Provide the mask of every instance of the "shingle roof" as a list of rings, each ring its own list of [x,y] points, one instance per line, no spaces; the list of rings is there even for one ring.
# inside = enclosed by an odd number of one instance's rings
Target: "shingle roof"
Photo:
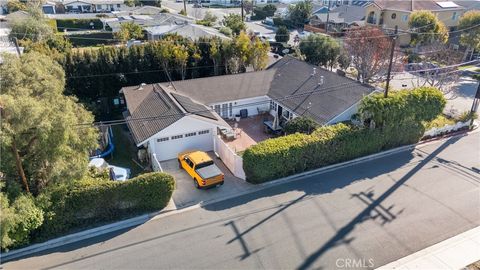
[[[461,10],[466,9],[460,5],[462,4],[458,1],[454,1],[460,6],[455,8],[442,8],[437,2],[442,3],[449,0],[442,1],[426,0],[375,0],[371,2],[378,6],[382,9],[392,10],[413,11],[422,10],[439,11],[447,9],[449,10],[453,9],[457,9]]]
[[[356,103],[364,96],[372,93],[375,89],[371,86],[362,84],[357,81],[348,78],[322,68],[316,67],[315,75],[312,75],[314,66],[289,56],[287,56],[272,65],[269,69],[275,71],[275,79],[272,84],[268,94],[272,99],[276,99],[282,104],[294,112],[298,115],[302,115],[309,116],[320,124],[325,124],[336,116],[343,112]],[[297,98],[284,98],[292,95],[297,96]],[[322,80],[323,75],[323,84],[319,85]]]
[[[210,112],[208,108],[201,104],[196,103],[189,98],[179,94],[175,94],[163,89],[157,84],[149,84],[149,85],[125,87],[120,90],[125,96],[128,111],[124,115],[130,130],[136,143],[139,144],[182,118],[189,113],[205,118],[207,120],[219,121],[223,123],[223,121],[217,114]]]
[[[269,70],[262,71],[252,72],[220,76],[178,81],[174,82],[175,89],[180,93],[190,97],[196,101],[206,104],[211,104],[221,102],[268,95],[267,94],[270,88],[270,85],[274,77],[275,71]],[[162,87],[169,88],[173,88],[167,83],[161,83]]]

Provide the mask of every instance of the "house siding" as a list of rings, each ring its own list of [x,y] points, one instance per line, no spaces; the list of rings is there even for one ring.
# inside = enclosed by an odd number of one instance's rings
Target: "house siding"
[[[240,110],[244,109],[248,109],[248,116],[252,116],[257,115],[259,111],[269,111],[269,106],[270,98],[267,96],[260,96],[256,97],[243,99],[229,101],[225,101],[214,103],[208,104],[209,107],[216,110],[218,114],[224,118],[230,119],[235,117],[235,115],[240,115]],[[222,105],[227,104],[227,115],[224,114],[222,110]],[[229,108],[230,104],[232,104],[231,115]],[[218,111],[218,106],[220,106],[220,111]]]

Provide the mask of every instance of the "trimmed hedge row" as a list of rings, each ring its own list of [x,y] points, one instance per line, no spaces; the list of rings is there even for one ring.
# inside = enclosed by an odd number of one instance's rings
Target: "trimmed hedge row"
[[[65,29],[70,32],[71,31],[78,31],[95,30],[99,30],[103,29],[103,25],[101,21],[98,19],[56,19],[56,24],[58,32],[64,32]],[[91,23],[93,23],[93,29],[91,24]]]
[[[417,142],[421,137],[424,130],[422,126],[398,126],[406,132],[399,134],[398,129],[371,129],[354,127],[341,123],[336,125],[320,127],[310,135],[298,133],[264,141],[246,150],[243,155],[243,165],[247,180],[251,183],[260,183],[345,161],[382,151],[390,148]]]
[[[65,35],[65,36],[72,44],[72,46],[77,47],[85,47],[103,45],[109,45],[114,44],[118,42],[114,37],[112,32],[95,32],[97,33],[81,34],[77,34]]]
[[[147,173],[139,176],[127,181],[123,182],[95,179],[91,179],[79,181],[70,186],[66,186],[58,187],[48,192],[44,198],[44,202],[42,206],[46,214],[44,222],[34,235],[35,240],[43,240],[60,235],[75,229],[77,230],[91,226],[94,224],[99,224],[163,209],[169,202],[175,186],[174,178],[170,175],[163,173]]]
[[[420,140],[425,130],[422,121],[429,121],[441,113],[445,105],[445,100],[438,90],[430,88],[422,88],[406,91],[392,92],[388,98],[383,98],[382,94],[365,97],[360,107],[362,118],[367,123],[376,122],[376,128],[350,126],[342,123],[330,126],[324,126],[317,129],[310,135],[298,133],[264,141],[247,149],[243,155],[243,166],[248,183],[260,183],[349,160],[403,145],[415,143]]]

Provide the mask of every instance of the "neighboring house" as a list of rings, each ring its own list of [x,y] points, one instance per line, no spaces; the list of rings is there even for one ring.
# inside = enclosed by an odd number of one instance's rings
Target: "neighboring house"
[[[321,9],[314,12],[310,20],[310,24],[312,25],[325,27],[328,17],[329,25],[329,31],[340,31],[353,25],[356,26],[360,26],[364,25],[365,15],[365,7],[361,6],[351,5],[344,5],[336,7],[330,9],[330,12],[328,12],[328,8],[325,7]]]
[[[98,13],[107,12],[120,11],[126,7],[123,0],[68,0],[63,3],[65,7],[66,13]]]
[[[104,18],[100,19],[104,25],[104,28],[109,27],[114,33],[119,31],[122,23],[133,22],[139,25],[143,28],[159,26],[164,25],[183,25],[189,23],[193,23],[195,19],[184,16],[175,14],[165,13],[158,13],[160,14],[148,15],[137,15],[139,14],[125,15],[118,16],[115,18]]]
[[[160,26],[146,27],[145,30],[147,34],[148,40],[158,40],[163,36],[169,34],[175,34],[192,39],[193,40],[197,40],[200,38],[218,37],[225,40],[230,39],[230,38],[221,33],[217,30],[213,28],[202,26],[203,25],[191,24],[187,22],[179,25],[175,24],[161,25]]]
[[[465,7],[461,6],[461,2],[444,1],[424,0],[420,1],[410,0],[374,0],[366,8],[365,17],[366,15],[366,23],[372,25],[377,25],[391,32],[397,25],[400,33],[398,39],[399,45],[408,45],[411,39],[409,34],[406,34],[405,31],[409,31],[408,23],[410,14],[415,11],[423,10],[427,10],[431,11],[448,27],[450,31],[455,30],[458,25],[461,16],[466,11]]]
[[[151,154],[155,154],[159,161],[175,158],[179,152],[190,149],[213,150],[213,135],[217,135],[217,128],[232,129],[222,118],[231,119],[240,114],[245,109],[250,117],[261,112],[269,112],[282,123],[299,116],[308,116],[322,126],[348,120],[357,112],[357,106],[363,97],[374,92],[374,88],[291,57],[287,56],[277,62],[266,70],[260,71],[172,82],[122,88],[120,92],[125,95],[127,110],[125,116],[130,130],[138,147],[146,147]]]
[[[56,14],[56,4],[55,2],[47,1],[42,5],[42,10],[44,14]]]

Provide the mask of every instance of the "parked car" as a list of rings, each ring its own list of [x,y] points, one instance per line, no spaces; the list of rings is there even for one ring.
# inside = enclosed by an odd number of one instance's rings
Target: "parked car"
[[[94,158],[92,159],[91,159],[88,165],[90,167],[94,167],[98,169],[99,170],[109,170],[109,175],[111,180],[118,181],[124,181],[129,179],[131,174],[131,173],[130,169],[112,165],[108,164],[103,158]]]
[[[219,168],[215,165],[213,160],[209,157],[207,153],[200,151],[186,151],[188,152],[183,152],[178,155],[178,159],[179,167],[187,172],[193,179],[194,185],[197,189],[206,188],[210,187],[223,185],[224,181],[224,175]]]

